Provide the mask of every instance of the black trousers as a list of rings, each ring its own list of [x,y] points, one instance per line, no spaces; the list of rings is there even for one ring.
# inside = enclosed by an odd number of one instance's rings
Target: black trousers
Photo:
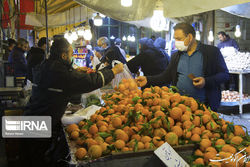
[[[20,156],[21,164],[22,167],[67,167],[70,165],[66,162],[70,160],[69,151],[65,136],[62,129],[59,129],[56,136],[54,134],[53,138],[46,139],[38,138],[32,138],[22,139],[21,142]]]

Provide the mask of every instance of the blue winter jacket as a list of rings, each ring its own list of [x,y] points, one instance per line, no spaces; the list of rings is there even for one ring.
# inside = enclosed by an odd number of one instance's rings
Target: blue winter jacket
[[[238,50],[240,49],[237,43],[234,39],[232,39],[229,37],[228,36],[227,40],[222,42],[217,45],[218,48],[220,49],[226,47],[233,47]]]
[[[166,57],[168,61],[167,64],[169,64],[170,58],[168,54],[166,53],[165,48],[166,44],[166,40],[160,37],[158,38],[154,41],[154,46],[162,52]]]

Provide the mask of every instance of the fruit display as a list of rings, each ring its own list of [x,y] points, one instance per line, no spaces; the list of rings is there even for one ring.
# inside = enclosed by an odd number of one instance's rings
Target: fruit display
[[[221,52],[225,60],[227,66],[230,72],[231,71],[250,71],[250,52],[239,52],[233,47],[226,47],[221,49]]]
[[[88,73],[88,74],[96,72],[96,71],[88,67],[79,67],[75,69],[78,70],[76,71],[83,72]]]
[[[136,83],[131,79],[121,81],[114,93],[104,94],[102,97],[105,103],[105,105],[87,120],[80,121],[78,124],[72,124],[66,127],[67,132],[69,137],[77,143],[78,147],[75,153],[76,159],[81,160],[95,159],[115,152],[122,152],[143,150],[146,149],[156,149],[166,142],[173,146],[191,144],[196,144],[198,149],[196,149],[189,162],[190,166],[227,166],[236,164],[235,160],[232,164],[229,157],[240,151],[242,151],[236,156],[243,159],[237,162],[238,166],[244,166],[243,155],[250,156],[250,138],[243,127],[224,120],[220,118],[218,113],[214,112],[203,104],[198,102],[193,97],[182,96],[176,92],[174,87],[169,88],[164,86],[160,88],[157,86],[142,90],[138,89]],[[211,161],[211,159],[216,160],[222,161]],[[223,158],[228,158],[225,162]],[[246,163],[248,166],[250,162]]]
[[[222,97],[221,101],[224,102],[238,102],[240,98],[240,96],[239,92],[235,91],[224,90],[223,92],[222,90]],[[246,94],[243,95],[243,100],[245,100],[249,99],[249,96]]]

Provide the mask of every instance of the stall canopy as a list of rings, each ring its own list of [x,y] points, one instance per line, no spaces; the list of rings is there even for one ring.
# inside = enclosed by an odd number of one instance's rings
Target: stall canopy
[[[250,3],[244,3],[246,4],[241,4],[228,7],[224,8],[221,9],[229,13],[242,17],[249,18],[250,20]]]
[[[100,12],[112,18],[122,21],[128,21],[143,20],[148,17],[152,16],[156,1],[157,0],[133,0],[133,3],[131,7],[121,7],[121,1],[119,0],[75,0],[75,1],[92,9]],[[218,9],[234,5],[239,4],[250,2],[250,0],[162,0],[164,9],[164,16],[170,18],[187,16],[204,12]]]

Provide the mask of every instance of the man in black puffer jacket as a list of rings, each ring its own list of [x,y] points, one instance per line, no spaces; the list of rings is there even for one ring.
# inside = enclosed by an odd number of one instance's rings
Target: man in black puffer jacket
[[[72,48],[66,39],[62,38],[55,40],[51,46],[49,59],[44,61],[40,66],[35,68],[34,73],[34,85],[32,89],[32,95],[28,104],[24,115],[29,116],[51,116],[52,120],[52,138],[44,139],[37,138],[35,139],[22,139],[22,147],[20,155],[22,162],[22,166],[37,167],[45,167],[64,166],[58,162],[61,160],[65,160],[65,156],[67,155],[67,145],[64,137],[61,123],[61,119],[66,109],[66,107],[72,96],[92,91],[101,87],[111,82],[115,75],[123,71],[123,65],[119,64],[111,69],[104,69],[97,72],[89,74],[78,71],[72,68],[72,62],[71,60],[73,52]]]
[[[45,55],[46,43],[46,39],[47,38],[43,37],[38,41],[38,47],[32,47],[28,53],[26,58],[27,60],[28,71],[27,78],[28,79],[32,82],[33,80],[32,69],[36,66],[40,64],[41,64],[41,62],[45,60],[46,54]]]

